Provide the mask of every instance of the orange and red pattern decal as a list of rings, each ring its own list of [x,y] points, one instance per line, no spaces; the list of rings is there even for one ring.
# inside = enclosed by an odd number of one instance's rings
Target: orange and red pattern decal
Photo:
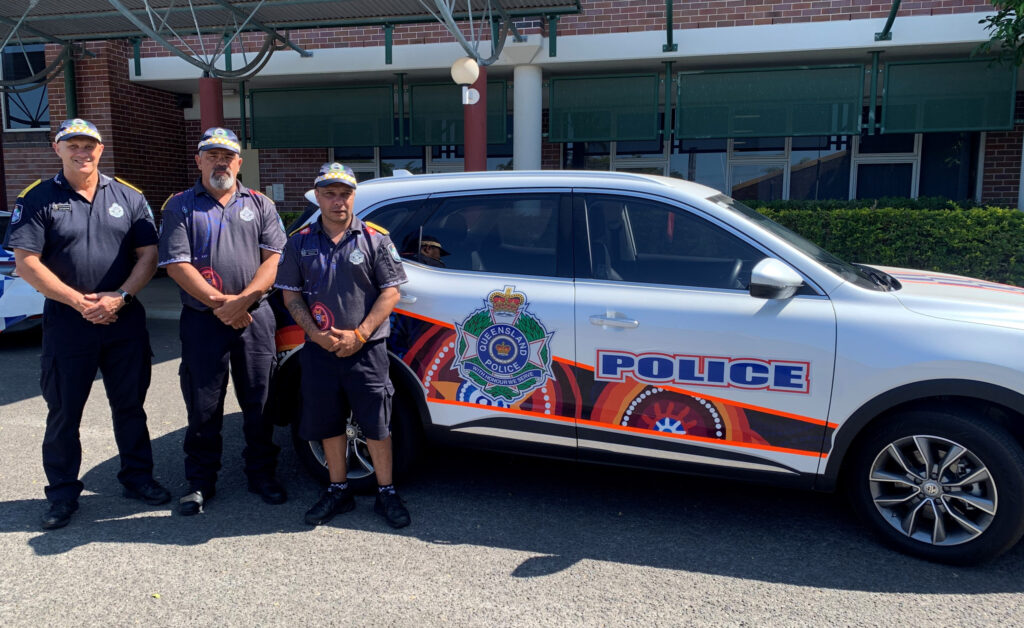
[[[392,320],[391,348],[418,377],[430,402],[491,408],[502,412],[545,418],[555,421],[572,421],[628,431],[649,433],[674,438],[818,457],[826,437],[837,426],[822,420],[734,402],[683,389],[671,384],[656,385],[624,375],[621,381],[602,381],[596,378],[593,367],[553,357],[551,361],[551,375],[541,385],[516,400],[495,399],[474,382],[464,378],[457,367],[460,336],[453,324],[397,310]]]

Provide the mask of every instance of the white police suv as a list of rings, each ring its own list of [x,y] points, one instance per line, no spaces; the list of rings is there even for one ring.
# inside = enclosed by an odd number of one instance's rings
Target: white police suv
[[[756,480],[822,490],[845,489],[857,513],[884,538],[909,554],[952,563],[971,563],[994,557],[1019,542],[1024,527],[1024,288],[938,273],[849,264],[717,191],[684,180],[621,173],[548,171],[435,175],[380,179],[359,184],[356,200],[357,215],[386,229],[406,259],[407,282],[392,320],[390,372],[396,388],[393,424],[398,469],[410,462],[422,435],[506,450]],[[270,407],[282,424],[297,418],[300,330],[279,310],[279,366]],[[372,479],[365,442],[354,425],[350,431],[350,477]],[[297,446],[311,466],[324,470],[319,444],[299,442]]]
[[[15,258],[12,252],[0,248],[0,333],[9,333],[31,329],[41,325],[44,297],[15,272]],[[11,212],[0,211],[0,240],[6,231],[11,218]]]

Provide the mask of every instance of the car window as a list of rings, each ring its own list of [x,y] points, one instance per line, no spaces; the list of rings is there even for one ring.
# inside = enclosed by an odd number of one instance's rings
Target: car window
[[[362,218],[364,222],[368,221],[389,231],[392,241],[397,244],[401,242],[401,234],[405,222],[424,203],[422,198],[413,200],[384,204],[374,208]]]
[[[443,251],[440,266],[451,269],[510,274],[550,276],[557,276],[557,249],[559,214],[562,196],[557,194],[494,194],[483,196],[454,197],[443,199],[432,216],[422,225],[423,238],[438,243]],[[409,233],[409,239],[416,239],[419,233]]]
[[[613,196],[587,195],[586,202],[589,236],[594,278],[612,280],[709,288],[744,290],[748,287],[753,266],[766,256],[755,248],[721,228],[683,209],[644,199]]]

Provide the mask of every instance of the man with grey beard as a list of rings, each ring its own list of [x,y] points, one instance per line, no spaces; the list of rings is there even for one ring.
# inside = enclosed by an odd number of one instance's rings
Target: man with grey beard
[[[243,452],[249,491],[260,495],[267,504],[281,504],[288,499],[284,488],[276,479],[276,460],[279,449],[273,442],[273,425],[263,414],[275,352],[275,322],[273,313],[263,297],[273,284],[286,236],[273,202],[257,191],[246,188],[236,180],[242,161],[238,139],[232,131],[217,127],[207,129],[198,145],[195,160],[202,174],[194,187],[172,196],[163,206],[158,263],[180,287],[183,306],[180,322],[182,353],[180,380],[189,419],[184,444],[188,492],[179,500],[178,511],[183,516],[199,514],[215,493],[216,477],[221,465],[223,409],[229,368],[242,412],[246,446]]]

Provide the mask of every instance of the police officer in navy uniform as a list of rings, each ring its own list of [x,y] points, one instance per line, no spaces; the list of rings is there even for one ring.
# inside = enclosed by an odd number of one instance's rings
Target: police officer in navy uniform
[[[299,434],[302,439],[322,441],[331,483],[314,506],[304,516],[308,525],[324,524],[337,514],[354,509],[355,502],[347,480],[347,416],[352,415],[366,439],[378,483],[374,510],[395,528],[410,524],[410,516],[393,486],[390,429],[391,402],[394,390],[388,375],[388,359],[385,341],[389,333],[389,315],[399,298],[399,285],[407,281],[398,251],[386,233],[352,215],[357,181],[351,169],[339,163],[324,164],[314,184],[321,213],[319,220],[291,237],[286,247],[275,285],[283,291],[283,300],[294,319],[306,332],[307,341],[301,353],[303,408]]]
[[[119,478],[126,496],[155,506],[169,501],[171,494],[153,479],[152,449],[143,405],[150,382],[151,351],[143,306],[133,297],[150,281],[157,267],[157,235],[151,210],[141,191],[123,181],[101,174],[97,166],[103,150],[102,137],[93,124],[80,118],[62,122],[52,146],[62,162],[62,169],[52,179],[34,182],[17,199],[4,246],[15,251],[17,273],[47,298],[44,303],[41,389],[48,408],[42,451],[49,508],[40,521],[45,530],[68,525],[84,486],[78,478],[81,464],[80,426],[83,410],[96,374],[100,370],[112,413],[114,434],[120,457]]]
[[[182,349],[180,380],[189,419],[184,444],[187,493],[179,500],[178,512],[183,515],[199,514],[215,493],[217,474],[221,467],[223,410],[229,367],[243,416],[243,430],[246,444],[243,454],[249,491],[260,495],[267,504],[283,504],[288,496],[275,476],[278,448],[273,441],[273,423],[263,414],[275,352],[275,319],[265,295],[274,282],[280,254],[287,240],[273,201],[236,181],[242,161],[238,139],[230,129],[209,128],[198,143],[196,159],[202,178],[191,188],[168,199],[162,211],[159,263],[181,288],[183,307],[180,322]]]

